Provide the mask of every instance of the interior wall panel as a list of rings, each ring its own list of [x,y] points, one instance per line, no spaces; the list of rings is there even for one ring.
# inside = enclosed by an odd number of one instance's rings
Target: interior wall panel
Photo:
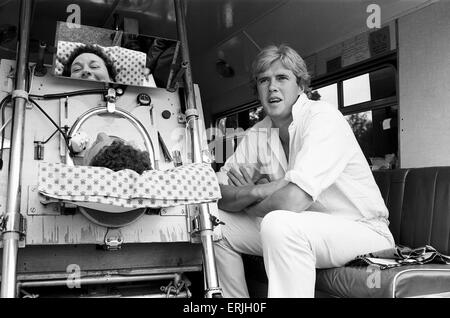
[[[400,152],[402,168],[450,165],[450,112],[450,1],[441,1],[399,19],[399,80],[400,114]]]

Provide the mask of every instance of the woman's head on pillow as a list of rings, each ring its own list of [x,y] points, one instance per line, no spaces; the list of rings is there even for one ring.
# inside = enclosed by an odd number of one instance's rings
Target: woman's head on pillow
[[[64,65],[63,76],[82,79],[86,79],[99,81],[114,82],[116,81],[117,71],[111,58],[99,46],[89,45],[83,45],[74,49]]]
[[[150,158],[148,152],[139,150],[132,146],[127,144],[120,139],[106,135],[105,133],[99,133],[95,142],[85,155],[84,160],[85,165],[103,167],[105,167],[115,171],[126,169],[130,169],[135,171],[140,174],[147,170],[152,170]]]

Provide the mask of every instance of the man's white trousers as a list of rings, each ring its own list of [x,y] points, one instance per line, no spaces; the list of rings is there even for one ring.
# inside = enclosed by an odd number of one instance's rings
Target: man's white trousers
[[[306,212],[298,213],[280,210],[269,213],[263,219],[248,216],[245,212],[231,213],[220,211],[220,219],[226,224],[222,226],[223,239],[215,243],[216,262],[220,285],[223,290],[224,297],[232,297],[245,298],[249,296],[245,279],[244,268],[241,254],[263,255],[265,267],[269,282],[268,287],[268,297],[314,297],[316,268],[324,268],[339,267],[360,255],[393,247],[393,239],[389,240],[371,229],[367,225],[325,213],[313,212]]]

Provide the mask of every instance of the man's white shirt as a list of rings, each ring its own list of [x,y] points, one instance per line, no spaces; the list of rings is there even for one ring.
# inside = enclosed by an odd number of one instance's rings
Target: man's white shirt
[[[249,174],[255,179],[264,174],[272,181],[283,178],[295,184],[312,197],[313,202],[308,211],[322,212],[366,223],[377,232],[391,240],[393,240],[387,226],[388,211],[373,177],[372,173],[352,130],[344,117],[336,107],[323,101],[310,101],[304,93],[299,96],[292,108],[293,121],[289,127],[289,158],[287,159],[279,138],[278,129],[273,128],[271,119],[267,116],[261,121],[248,130],[233,155],[229,157],[217,175],[221,184],[228,184],[228,178],[226,174],[233,166],[237,171],[239,166],[244,166]]]

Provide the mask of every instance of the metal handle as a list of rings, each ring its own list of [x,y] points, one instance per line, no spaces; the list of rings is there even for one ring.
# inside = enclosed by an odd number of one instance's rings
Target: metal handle
[[[133,125],[140,133],[144,140],[146,148],[149,154],[152,163],[152,167],[157,170],[158,168],[158,164],[155,159],[154,147],[150,137],[147,131],[141,122],[135,117],[130,113],[126,111],[119,108],[115,109],[114,113],[111,114],[106,107],[96,107],[89,110],[83,114],[79,117],[71,128],[68,134],[69,138],[78,131],[84,122],[92,116],[103,114],[107,114],[124,118],[129,120]],[[73,165],[73,161],[70,156],[69,152],[66,152],[66,163]]]

